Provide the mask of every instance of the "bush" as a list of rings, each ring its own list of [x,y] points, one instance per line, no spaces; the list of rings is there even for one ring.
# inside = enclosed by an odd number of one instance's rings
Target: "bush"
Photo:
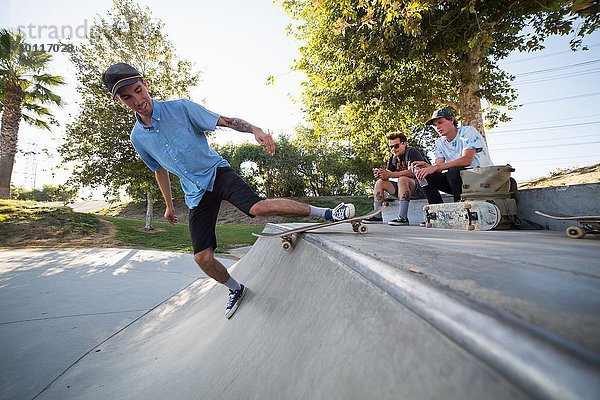
[[[77,194],[77,190],[65,187],[61,185],[57,186],[44,185],[42,190],[34,189],[28,191],[23,188],[14,188],[10,191],[12,199],[17,200],[47,201],[61,201],[65,203],[73,202]]]

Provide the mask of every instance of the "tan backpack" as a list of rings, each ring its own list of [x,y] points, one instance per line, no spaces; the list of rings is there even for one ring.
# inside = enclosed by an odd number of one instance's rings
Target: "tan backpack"
[[[509,229],[518,223],[517,212],[517,206],[518,202],[516,181],[510,176],[514,169],[510,164],[503,166],[493,166],[468,169],[461,171],[462,187],[461,201],[474,200],[487,201],[496,205],[499,209],[501,213],[501,221],[495,229]]]

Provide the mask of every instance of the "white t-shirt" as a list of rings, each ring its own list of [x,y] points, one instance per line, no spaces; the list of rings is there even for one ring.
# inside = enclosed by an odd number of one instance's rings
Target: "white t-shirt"
[[[456,136],[452,141],[448,141],[445,137],[438,138],[435,143],[435,158],[444,158],[445,162],[452,161],[462,156],[463,150],[470,149],[477,149],[470,167],[475,168],[480,167],[493,166],[487,146],[479,132],[473,126],[462,126],[458,128],[458,132]]]

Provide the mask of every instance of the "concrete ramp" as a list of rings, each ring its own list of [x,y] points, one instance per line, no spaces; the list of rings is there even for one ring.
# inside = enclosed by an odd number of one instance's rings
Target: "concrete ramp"
[[[292,252],[282,252],[279,240],[259,239],[246,256],[232,267],[233,274],[249,287],[249,293],[233,318],[229,321],[223,317],[226,300],[226,289],[207,279],[198,281],[119,333],[99,345],[64,373],[36,398],[43,399],[413,399],[469,399],[594,398],[600,391],[597,365],[588,357],[545,341],[516,322],[482,308],[427,282],[417,275],[389,268],[382,262],[326,240],[323,236],[312,234],[299,241]]]

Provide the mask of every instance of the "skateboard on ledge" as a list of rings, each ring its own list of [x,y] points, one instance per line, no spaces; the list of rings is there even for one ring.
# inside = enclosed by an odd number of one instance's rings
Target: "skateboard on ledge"
[[[367,219],[380,213],[387,207],[387,203],[379,209],[371,212],[367,214],[343,220],[312,224],[299,227],[276,233],[260,232],[262,233],[252,233],[252,235],[261,238],[280,238],[282,249],[288,251],[292,250],[298,235],[299,234],[344,223],[351,223],[354,232],[363,234],[367,233],[368,229],[367,225],[363,224],[362,220]]]
[[[497,226],[500,220],[500,212],[497,206],[491,203],[483,201],[467,201],[461,202],[434,204],[423,206],[426,228],[438,228],[468,230],[490,230]]]
[[[571,220],[576,221],[583,226],[570,226],[564,231],[569,238],[578,239],[583,237],[587,234],[600,234],[600,216],[573,216],[561,214],[550,215],[536,210],[535,213],[545,217],[557,220]]]

